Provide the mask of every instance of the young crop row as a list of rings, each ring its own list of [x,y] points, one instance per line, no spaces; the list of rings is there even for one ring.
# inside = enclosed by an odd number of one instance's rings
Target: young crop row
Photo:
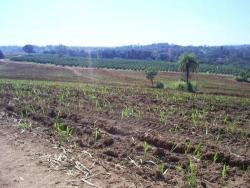
[[[32,126],[29,120],[30,118],[45,117],[47,122],[51,119],[50,125],[53,129],[55,134],[61,137],[61,142],[68,142],[73,136],[77,136],[78,132],[77,125],[71,117],[94,117],[91,121],[91,139],[93,143],[98,142],[105,134],[104,130],[97,126],[98,117],[110,119],[143,128],[147,125],[148,121],[155,123],[142,130],[147,130],[151,129],[156,130],[162,135],[169,134],[181,139],[191,135],[195,139],[191,139],[186,142],[176,142],[179,140],[170,143],[169,153],[174,154],[180,154],[185,158],[189,159],[187,166],[185,168],[177,163],[174,163],[174,168],[185,180],[190,188],[196,186],[200,167],[197,166],[197,161],[203,161],[207,150],[215,140],[219,147],[228,143],[232,139],[239,143],[248,142],[247,129],[247,111],[250,105],[250,100],[246,98],[242,98],[223,96],[216,96],[212,95],[183,93],[170,90],[160,90],[149,88],[103,86],[72,83],[37,81],[0,80],[0,96],[8,101],[1,101],[0,105],[4,105],[4,102],[8,103],[7,109],[13,111],[22,117],[22,121],[19,123],[18,128],[23,129],[30,129]],[[146,163],[153,163],[157,168],[161,176],[167,173],[171,170],[166,164],[167,160],[152,157],[152,148],[157,146],[153,141],[145,137],[141,140],[143,144],[143,153],[133,157],[129,160],[144,167]],[[215,147],[207,160],[213,165],[220,167],[220,175],[222,180],[226,182],[230,166],[219,149]],[[163,141],[170,142],[170,138]],[[235,147],[233,143],[228,147]],[[81,121],[81,127],[85,124]],[[183,144],[182,149],[179,144]]]

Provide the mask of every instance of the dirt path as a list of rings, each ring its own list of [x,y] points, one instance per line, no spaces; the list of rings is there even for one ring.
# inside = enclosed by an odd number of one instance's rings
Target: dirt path
[[[51,137],[47,135],[46,128],[34,127],[30,130],[23,130],[17,127],[19,119],[11,118],[6,118],[6,114],[0,111],[0,180],[0,188],[88,188],[92,187],[101,188],[120,187],[118,188],[132,187],[130,188],[137,187],[130,178],[124,177],[113,170],[109,170],[98,161],[86,150],[76,151],[75,150],[58,146]],[[80,166],[80,171],[75,167],[76,163],[83,165],[88,169],[88,173],[84,172],[84,169]]]
[[[41,187],[45,188],[58,187],[75,187],[69,184],[69,182],[65,181],[65,175],[58,171],[52,171],[45,166],[39,165],[39,158],[38,156],[40,152],[44,152],[47,150],[42,146],[34,143],[15,141],[15,134],[11,135],[12,132],[6,129],[0,129],[0,143],[1,147],[0,158],[0,188],[36,188]]]

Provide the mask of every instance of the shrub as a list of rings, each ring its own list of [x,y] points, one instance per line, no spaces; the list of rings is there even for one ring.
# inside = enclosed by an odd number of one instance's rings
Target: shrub
[[[238,75],[236,78],[236,81],[241,82],[250,82],[250,71],[244,71],[246,72],[241,72],[239,77]]]
[[[156,84],[156,88],[161,89],[165,88],[165,84],[161,82],[157,82]]]
[[[145,71],[145,75],[147,79],[151,81],[152,87],[154,83],[153,84],[154,79],[158,73],[158,70],[157,70],[153,68],[147,68]]]
[[[0,59],[4,59],[5,57],[1,50],[0,51]]]
[[[169,88],[176,89],[182,91],[192,92],[196,92],[198,90],[197,88],[197,84],[195,82],[191,82],[185,83],[187,82],[183,81],[179,80],[181,81],[173,82],[169,85],[171,87]]]

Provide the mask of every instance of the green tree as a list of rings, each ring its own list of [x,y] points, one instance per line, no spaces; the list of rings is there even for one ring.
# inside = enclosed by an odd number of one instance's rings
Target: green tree
[[[157,70],[152,68],[149,68],[145,70],[145,75],[147,79],[151,81],[152,87],[154,84],[154,79],[158,73],[158,71]]]
[[[179,70],[183,72],[184,72],[185,76],[185,79],[187,84],[189,83],[190,75],[191,72],[195,72],[197,69],[199,65],[198,61],[195,55],[193,54],[183,53],[185,54],[182,54],[179,58]]]
[[[4,59],[5,56],[4,55],[0,49],[0,59]]]
[[[29,44],[26,45],[22,47],[24,48],[22,48],[24,52],[29,53],[35,53],[34,48],[34,46]]]
[[[250,82],[250,70],[246,70],[248,71],[242,71],[238,77],[236,77],[236,80],[242,82]]]

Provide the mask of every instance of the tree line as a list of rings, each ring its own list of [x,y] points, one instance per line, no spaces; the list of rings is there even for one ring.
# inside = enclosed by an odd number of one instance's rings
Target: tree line
[[[15,57],[12,57],[11,60],[18,61],[26,61],[39,63],[44,64],[52,64],[66,66],[78,66],[87,67],[102,68],[119,69],[140,70],[144,70],[151,67],[160,71],[179,71],[179,66],[177,62],[170,62],[154,60],[138,60],[122,59],[116,58],[112,59],[102,58],[90,58],[76,57],[54,54],[31,54],[27,55]],[[219,65],[221,66],[206,64],[200,64],[198,71],[200,72],[209,73],[224,74],[239,75],[244,69],[240,67],[232,65]]]
[[[250,45],[230,46],[184,46],[165,44],[153,44],[143,46],[135,45],[119,47],[111,48],[99,48],[91,47],[93,48],[83,47],[70,47],[62,45],[41,47],[37,46],[33,46],[33,48],[29,48],[33,45],[26,45],[22,48],[25,52],[32,53],[36,52],[38,53],[51,54],[66,55],[75,57],[96,58],[105,58],[112,59],[116,58],[127,59],[152,60],[168,61],[173,62],[177,62],[180,55],[184,53],[192,53],[198,57],[201,63],[205,64],[224,65],[226,64],[239,65],[243,67],[250,68]]]

